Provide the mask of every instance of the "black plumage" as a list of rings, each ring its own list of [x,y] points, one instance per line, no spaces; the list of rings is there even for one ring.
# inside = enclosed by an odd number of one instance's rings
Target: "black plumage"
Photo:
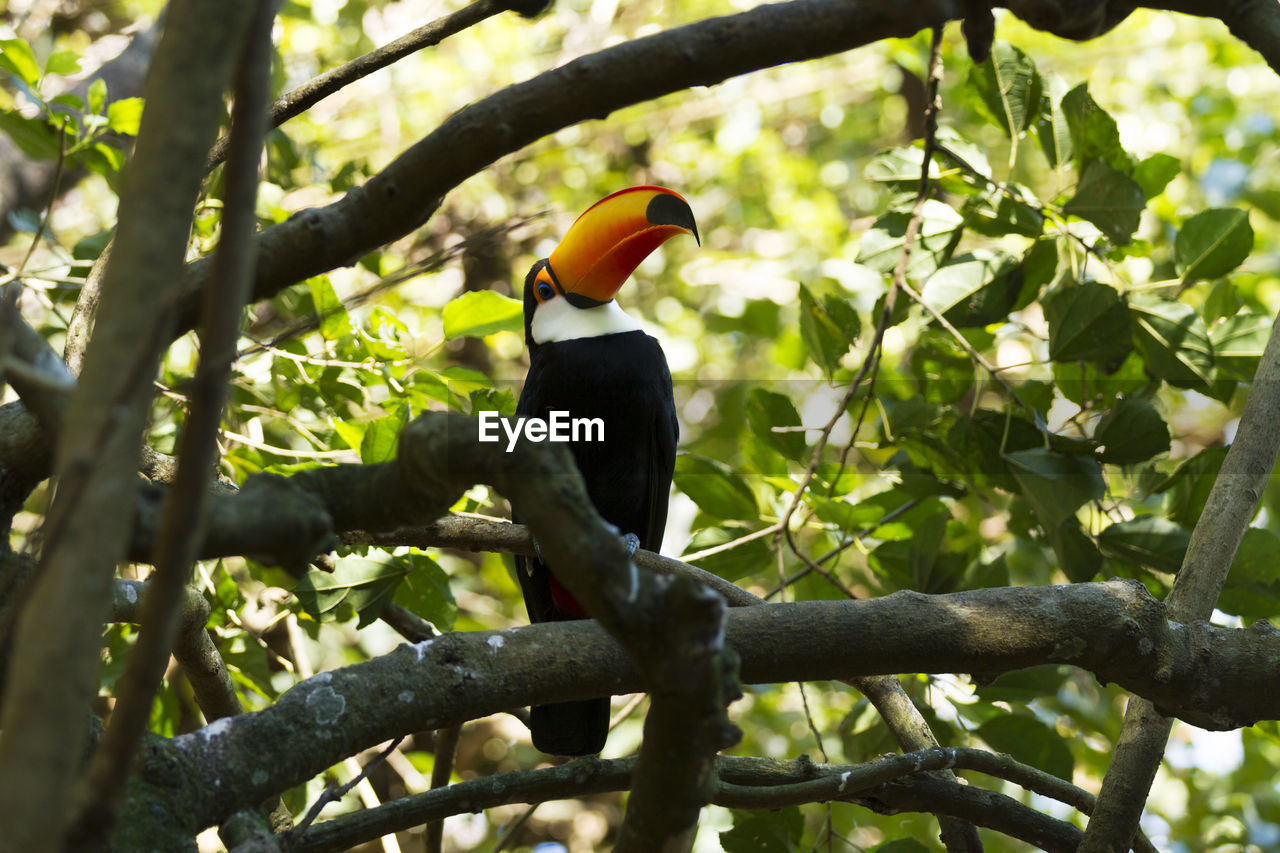
[[[600,418],[604,425],[604,441],[569,443],[595,509],[622,534],[635,534],[642,549],[659,550],[665,528],[678,434],[670,373],[658,341],[640,330],[600,336],[532,346],[530,369],[517,408],[517,415],[549,418],[552,411],[567,411],[572,417]],[[597,753],[604,747],[609,715],[609,697],[592,700],[536,706],[532,709],[532,737],[537,748],[550,754],[579,755]],[[517,558],[517,571],[531,621],[540,622],[582,618],[585,614],[552,577],[545,564],[537,558]]]

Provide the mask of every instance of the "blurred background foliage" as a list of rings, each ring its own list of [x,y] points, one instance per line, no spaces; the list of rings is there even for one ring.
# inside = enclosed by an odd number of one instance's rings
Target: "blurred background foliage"
[[[792,600],[1131,577],[1164,594],[1233,430],[1280,297],[1276,269],[1280,179],[1275,75],[1215,23],[1140,11],[1106,37],[1084,45],[1058,41],[1002,15],[993,62],[974,68],[955,30],[947,34],[935,191],[907,279],[958,333],[899,295],[873,389],[852,397],[791,523],[794,548],[765,535],[694,560],[763,596]],[[619,299],[663,343],[674,375],[683,433],[666,553],[689,556],[776,525],[866,349],[899,252],[919,173],[927,34],[665,97],[545,138],[465,182],[420,231],[249,310],[223,437],[223,473],[231,479],[337,461],[382,461],[394,453],[396,430],[422,409],[511,410],[525,367],[520,321],[515,299],[525,272],[592,201],[629,184],[662,183],[688,196],[699,219],[703,245],[674,240],[644,263]],[[466,103],[596,48],[755,4],[741,1],[562,0],[534,22],[503,14],[346,88],[271,134],[258,212],[264,226],[341,196]],[[93,87],[84,98],[56,97],[160,10],[157,2],[14,0],[1,18],[3,131],[29,157],[64,161],[67,180],[28,259],[45,210],[12,209],[0,261],[24,274],[23,312],[59,347],[81,283],[114,227],[115,183],[140,106]],[[392,599],[449,631],[525,624],[509,559],[494,554],[346,549],[334,575],[293,579],[242,559],[200,565],[197,582],[215,607],[212,626],[249,708],[263,706],[303,676],[387,651],[399,640],[375,616]],[[903,677],[944,745],[988,745],[1096,791],[1118,735],[1124,694],[1068,667],[1043,667],[980,684],[966,677]],[[1280,731],[1270,723],[1217,735],[1178,725],[1143,824],[1162,850],[1280,850]],[[753,687],[730,710],[745,733],[737,753],[855,763],[896,747],[864,699],[838,683]],[[936,850],[936,822],[924,816],[885,817],[838,803],[754,817],[707,808],[697,850]],[[448,11],[441,2],[287,1],[276,24],[276,89],[282,92]],[[1229,626],[1279,613],[1277,489],[1272,487],[1242,549],[1216,618]],[[608,848],[622,798],[541,805],[506,849],[555,840],[574,852]],[[454,778],[534,766],[542,760],[515,719],[496,715],[464,729]],[[171,452],[198,350],[188,337],[172,347],[159,380],[149,443]],[[369,801],[425,788],[432,764],[430,733],[422,733],[375,779]],[[523,808],[450,819],[445,834],[452,849],[490,849]],[[163,735],[199,725],[188,690],[175,675],[153,713]],[[220,178],[214,173],[198,214],[191,256],[207,253],[218,239]],[[105,635],[104,708],[134,630],[114,625]],[[612,733],[606,756],[628,755],[638,745],[642,713],[634,710]],[[457,510],[505,517],[502,497],[476,487]],[[47,495],[38,492],[19,521],[18,539],[37,530]],[[1008,793],[1078,822],[1067,810],[1006,785]],[[300,812],[324,780],[317,780],[287,799]],[[989,851],[1023,848],[984,832]],[[996,367],[997,382],[965,349]]]

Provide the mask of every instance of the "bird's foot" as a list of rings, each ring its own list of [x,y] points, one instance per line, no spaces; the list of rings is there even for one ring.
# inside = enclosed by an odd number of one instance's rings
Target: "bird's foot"
[[[629,533],[620,537],[622,542],[627,549],[629,557],[633,557],[640,544],[637,534]]]

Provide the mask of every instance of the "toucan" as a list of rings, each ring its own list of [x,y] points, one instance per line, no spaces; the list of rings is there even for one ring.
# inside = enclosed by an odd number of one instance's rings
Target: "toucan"
[[[637,266],[663,242],[681,233],[699,237],[690,204],[677,192],[657,186],[637,186],[611,194],[589,208],[572,225],[548,258],[537,260],[526,277],[523,298],[525,333],[530,365],[517,407],[517,416],[549,419],[554,411],[573,419],[597,420],[604,430],[585,430],[568,445],[598,514],[617,528],[630,549],[658,550],[663,538],[679,434],[669,367],[658,341],[641,330],[640,324],[620,308],[614,297]],[[596,699],[533,706],[530,725],[534,747],[547,754],[577,756],[598,753],[605,744],[609,718],[608,696]],[[586,612],[539,558],[517,557],[517,572],[531,622],[545,622],[586,618]]]

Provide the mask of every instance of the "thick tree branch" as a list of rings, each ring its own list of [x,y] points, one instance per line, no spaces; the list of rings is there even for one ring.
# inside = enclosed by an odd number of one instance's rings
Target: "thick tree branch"
[[[1006,588],[933,596],[905,592],[874,600],[777,604],[734,609],[727,615],[726,643],[740,654],[742,679],[749,683],[819,680],[892,672],[981,672],[989,675],[1048,662],[1071,663],[1131,689],[1167,697],[1181,715],[1197,723],[1230,719],[1236,724],[1280,717],[1280,685],[1259,677],[1255,661],[1280,655],[1280,634],[1269,626],[1238,629],[1165,623],[1162,606],[1134,582],[1113,581],[1042,589]],[[181,817],[205,826],[317,774],[340,759],[409,731],[453,725],[515,706],[645,689],[645,680],[630,657],[593,621],[535,625],[510,630],[446,635],[397,650],[374,660],[319,675],[293,688],[269,709],[224,720],[163,746],[164,782],[138,782],[177,789],[165,796],[182,803]],[[148,806],[134,804],[143,820]]]
[[[449,191],[504,156],[562,128],[591,119],[602,119],[617,109],[697,85],[711,85],[750,71],[837,53],[891,37],[910,35],[920,28],[958,17],[957,3],[938,0],[906,6],[886,0],[870,0],[851,5],[843,0],[797,0],[703,21],[601,50],[502,90],[458,111],[362,186],[335,203],[302,212],[260,234],[255,299],[264,299],[305,278],[352,262],[370,250],[405,235],[426,221]],[[190,293],[198,292],[208,272],[206,260],[190,264],[184,283]],[[195,322],[193,312],[184,325]]]
[[[9,684],[0,718],[0,821],[6,827],[0,850],[58,850],[68,807],[67,795],[85,744],[85,723],[96,688],[101,623],[108,609],[111,576],[125,549],[133,508],[139,440],[152,393],[152,380],[161,352],[171,338],[172,285],[181,269],[205,151],[214,136],[224,87],[240,38],[243,4],[173,2],[146,89],[146,104],[134,156],[122,178],[118,240],[107,270],[98,320],[84,372],[71,401],[76,414],[59,438],[59,491],[46,521],[47,544],[40,571],[18,621]]]

